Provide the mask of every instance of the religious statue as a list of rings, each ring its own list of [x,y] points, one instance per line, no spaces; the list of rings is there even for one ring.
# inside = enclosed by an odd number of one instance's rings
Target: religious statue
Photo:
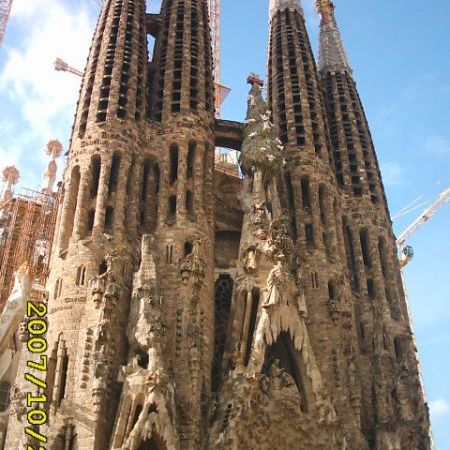
[[[247,251],[244,262],[244,268],[247,272],[252,274],[256,272],[257,268],[257,250],[255,246],[250,246]]]
[[[277,262],[273,269],[270,271],[267,282],[267,289],[263,305],[266,308],[276,305],[280,303],[283,297],[283,292],[285,287],[286,281],[286,276],[284,268],[284,263],[285,259],[284,255],[279,255],[277,258]]]

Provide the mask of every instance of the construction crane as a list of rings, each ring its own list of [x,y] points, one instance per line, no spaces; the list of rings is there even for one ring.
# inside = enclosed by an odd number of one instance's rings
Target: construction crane
[[[12,5],[13,0],[0,0],[0,46],[2,44],[6,30]]]
[[[81,77],[83,76],[83,72],[75,68],[74,68],[60,58],[57,58],[55,62],[54,61],[54,66],[55,70],[60,71],[68,72],[77,75]]]
[[[407,240],[419,229],[435,215],[442,206],[449,202],[450,198],[450,188],[448,188],[441,193],[440,193],[437,199],[409,226],[406,229],[398,238],[396,242],[400,257],[400,262],[402,267],[406,266],[410,262],[414,255],[414,251],[412,247],[406,244]]]

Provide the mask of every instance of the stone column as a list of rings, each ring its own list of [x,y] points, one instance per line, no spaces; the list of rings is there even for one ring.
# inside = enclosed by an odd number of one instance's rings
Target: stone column
[[[99,234],[104,230],[105,213],[107,204],[108,196],[108,188],[112,162],[111,155],[102,157],[102,162],[99,180],[99,186],[97,195],[96,208],[93,231],[93,235]]]
[[[88,210],[89,192],[89,185],[91,177],[91,172],[88,166],[81,172],[80,186],[78,191],[77,208],[75,212],[74,225],[74,236],[76,240],[80,240],[84,236],[86,227],[87,215]]]

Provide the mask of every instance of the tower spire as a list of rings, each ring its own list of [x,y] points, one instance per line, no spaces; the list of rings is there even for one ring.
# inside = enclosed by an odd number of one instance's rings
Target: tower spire
[[[270,0],[269,13],[271,20],[278,11],[288,9],[298,11],[303,17],[303,9],[301,5],[301,0]]]
[[[347,71],[352,72],[348,58],[344,48],[339,29],[334,15],[335,5],[331,0],[316,0],[316,10],[321,17],[320,32],[319,67],[319,71]]]

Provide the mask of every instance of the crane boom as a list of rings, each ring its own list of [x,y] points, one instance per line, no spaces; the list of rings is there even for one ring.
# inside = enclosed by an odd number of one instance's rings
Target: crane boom
[[[450,188],[445,189],[438,197],[417,219],[401,234],[397,240],[397,245],[400,250],[403,247],[408,239],[424,224],[432,217],[436,214],[440,207],[447,203],[450,199]]]
[[[0,46],[2,44],[6,30],[12,5],[13,0],[0,0]]]

